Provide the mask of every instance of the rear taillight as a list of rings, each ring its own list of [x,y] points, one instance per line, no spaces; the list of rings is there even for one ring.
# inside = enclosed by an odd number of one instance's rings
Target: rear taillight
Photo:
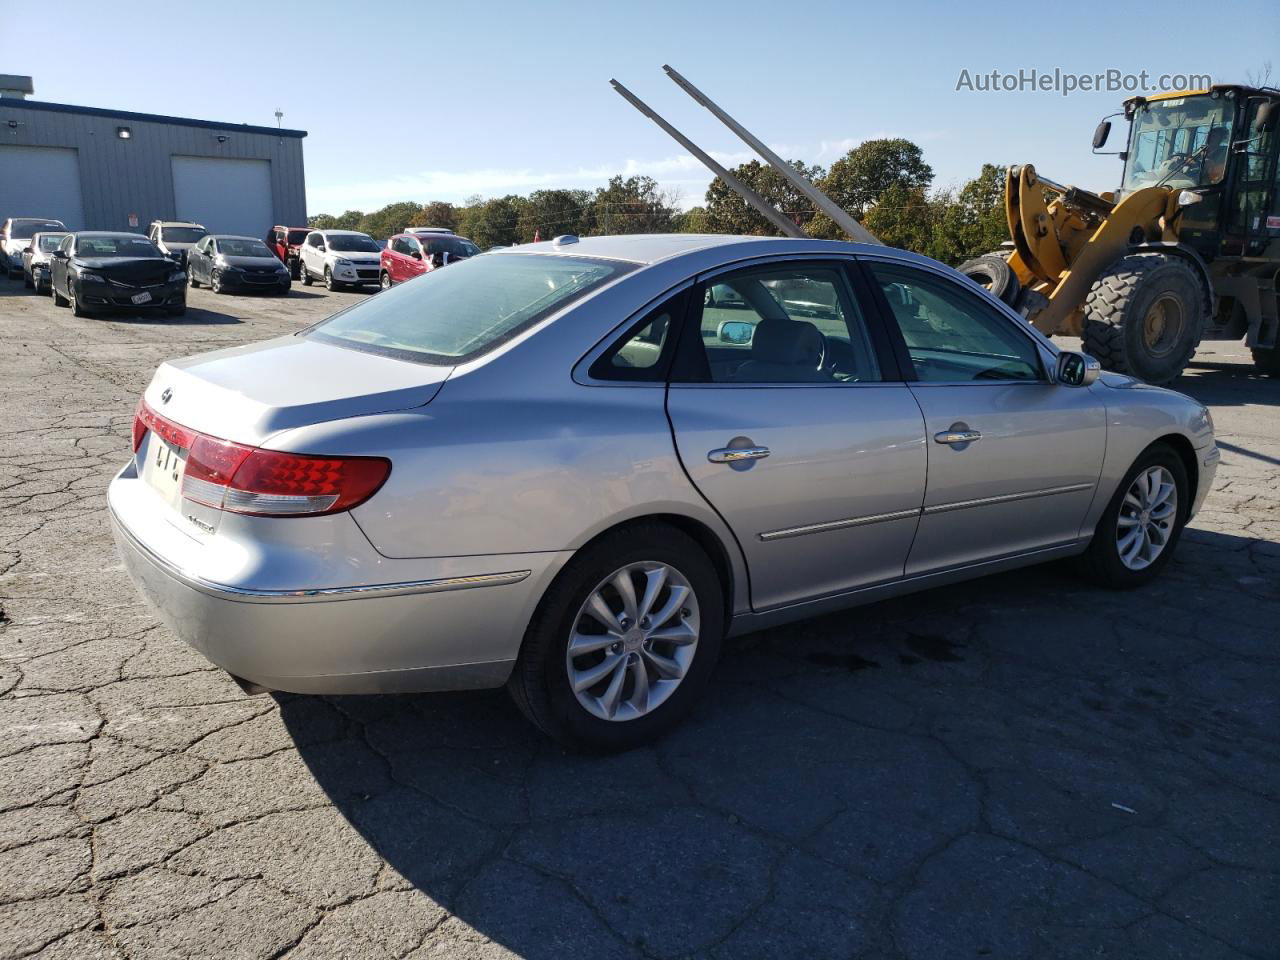
[[[182,487],[182,497],[207,506],[243,514],[267,516],[310,516],[349,510],[370,498],[385,482],[391,470],[391,462],[385,458],[313,456],[254,448],[185,429],[158,415],[142,402],[134,423],[134,452],[148,429],[188,451]]]

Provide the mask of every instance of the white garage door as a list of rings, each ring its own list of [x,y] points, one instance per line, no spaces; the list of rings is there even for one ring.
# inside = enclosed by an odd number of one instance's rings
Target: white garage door
[[[61,220],[71,229],[85,229],[81,196],[78,153],[75,149],[0,145],[0,221],[9,217],[37,217]]]
[[[274,224],[270,176],[270,161],[174,156],[172,160],[175,199],[176,219],[201,223],[212,233],[224,233],[263,237]]]

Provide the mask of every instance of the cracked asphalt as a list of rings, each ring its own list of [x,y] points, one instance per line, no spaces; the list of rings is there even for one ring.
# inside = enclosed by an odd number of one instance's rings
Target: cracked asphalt
[[[1166,577],[1139,593],[1100,592],[1057,565],[997,576],[754,635],[729,646],[706,703],[659,746],[606,759],[569,756],[531,732],[501,692],[389,697],[250,696],[170,635],[138,598],[115,554],[105,514],[105,484],[128,456],[131,410],[160,360],[292,331],[363,295],[296,288],[287,300],[220,297],[197,291],[183,320],[76,319],[10,281],[0,284],[0,958],[342,957],[725,958],[1249,958],[1280,957],[1280,384],[1252,377],[1242,344],[1208,344],[1178,387],[1212,405],[1224,457],[1215,488]]]

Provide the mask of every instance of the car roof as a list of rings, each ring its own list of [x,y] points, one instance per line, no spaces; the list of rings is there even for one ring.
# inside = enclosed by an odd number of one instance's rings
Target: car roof
[[[750,257],[793,254],[868,253],[934,264],[929,258],[883,245],[801,238],[717,235],[671,234],[636,234],[580,238],[574,243],[558,244],[550,241],[514,246],[502,251],[503,255],[531,253],[592,257],[621,260],[648,265],[675,258],[714,250],[726,261]]]
[[[143,240],[149,240],[145,235],[128,231],[75,231],[74,234],[77,238],[84,237],[128,237]]]
[[[316,232],[325,235],[346,235],[371,236],[360,231],[336,229],[316,229],[309,232]]]
[[[184,226],[204,228],[202,224],[192,221],[168,221],[159,220],[153,221],[153,225],[158,225],[162,227],[171,226]]]
[[[249,240],[261,242],[261,238],[254,237],[243,235],[219,234],[211,234],[210,237],[215,240]]]

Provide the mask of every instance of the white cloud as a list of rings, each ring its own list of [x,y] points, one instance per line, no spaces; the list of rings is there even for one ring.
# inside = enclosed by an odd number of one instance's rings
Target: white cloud
[[[336,214],[349,209],[372,210],[403,200],[442,200],[459,202],[473,195],[493,196],[551,188],[596,188],[618,173],[624,176],[646,175],[655,178],[663,187],[678,191],[682,208],[700,203],[713,174],[690,154],[680,153],[657,158],[631,158],[598,166],[542,170],[531,168],[507,168],[497,167],[466,170],[425,170],[368,180],[309,184],[308,209],[310,213],[328,212]],[[782,156],[827,165],[864,140],[897,134],[878,132],[861,138],[845,137],[805,145],[771,144],[771,148]],[[713,159],[730,168],[755,158],[755,154],[746,148],[732,152],[708,150]],[[916,135],[917,140],[939,139],[941,132]]]

